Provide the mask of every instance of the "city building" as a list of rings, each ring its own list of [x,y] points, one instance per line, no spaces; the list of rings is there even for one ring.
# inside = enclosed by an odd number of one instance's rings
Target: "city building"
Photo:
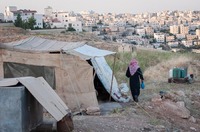
[[[17,7],[15,6],[7,6],[5,7],[4,18],[6,22],[13,21],[13,13],[11,12],[16,11],[17,11]]]
[[[53,13],[53,8],[49,6],[46,8],[44,8],[44,13],[45,17],[48,17],[46,18],[51,17],[52,17]]]
[[[170,33],[175,34],[179,34],[179,26],[177,25],[172,25],[174,26],[170,26]]]
[[[144,28],[138,28],[137,30],[136,28],[136,33],[140,36],[145,36],[146,35],[145,30]]]
[[[145,27],[145,32],[147,36],[153,36],[154,35],[154,31],[152,27]]]
[[[11,16],[13,16],[12,19],[13,23],[17,18],[17,17],[19,13],[22,19],[22,21],[28,21],[29,18],[34,17],[35,21],[36,19],[36,25],[35,23],[34,27],[43,28],[43,15],[39,14],[35,14],[38,12],[34,10],[29,10],[23,9],[25,10],[19,9],[21,10],[11,11]]]
[[[178,26],[180,27],[180,34],[184,34],[187,35],[189,31],[189,27],[187,26],[182,25]]]
[[[172,36],[166,36],[166,42],[171,42],[175,40],[175,38],[172,34]]]
[[[61,11],[59,12],[53,12],[52,19],[51,28],[64,28],[68,29],[69,28],[73,28],[78,32],[82,32],[82,22],[78,20],[77,19],[77,18],[73,12],[72,13],[68,12]]]
[[[154,33],[154,39],[156,39],[156,42],[160,43],[164,43],[165,41],[165,34],[161,33]]]
[[[189,40],[193,40],[197,38],[197,35],[193,35],[190,34],[186,35],[186,39]]]

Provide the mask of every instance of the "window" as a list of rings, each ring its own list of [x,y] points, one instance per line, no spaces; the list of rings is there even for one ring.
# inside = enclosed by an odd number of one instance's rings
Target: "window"
[[[27,13],[24,14],[27,15]]]
[[[68,20],[64,20],[67,22],[68,22]]]
[[[67,17],[67,15],[64,16]]]

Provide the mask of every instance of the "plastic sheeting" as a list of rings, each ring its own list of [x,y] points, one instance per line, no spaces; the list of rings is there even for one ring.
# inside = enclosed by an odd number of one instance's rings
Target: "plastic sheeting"
[[[72,50],[68,50],[64,48],[66,47],[62,48],[62,49],[64,52],[75,55],[80,57],[81,59],[86,60],[96,57],[100,57],[116,53],[114,52],[112,52],[107,50],[103,50],[87,45],[83,45],[83,46],[76,48]]]
[[[112,75],[113,73],[111,69],[107,63],[104,57],[94,57],[96,58],[92,58],[91,61],[94,68],[98,77],[104,86],[108,93],[110,93],[112,79]],[[116,101],[122,102],[126,102],[130,101],[130,97],[128,96],[124,97],[120,91],[118,87],[118,84],[115,77],[113,77],[112,89],[111,94],[112,98]]]
[[[53,67],[41,66],[36,66],[24,64],[8,62],[4,62],[3,64],[4,70],[4,78],[22,77],[27,76],[40,77],[40,76],[44,77],[47,82],[48,82],[51,87],[55,89],[55,71]]]

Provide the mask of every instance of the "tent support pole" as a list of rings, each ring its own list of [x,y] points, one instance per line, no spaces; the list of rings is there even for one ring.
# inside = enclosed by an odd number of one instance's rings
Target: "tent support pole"
[[[113,69],[111,83],[110,93],[109,102],[111,101],[112,88],[114,75],[115,69],[116,55],[118,53],[115,53],[114,58]]]

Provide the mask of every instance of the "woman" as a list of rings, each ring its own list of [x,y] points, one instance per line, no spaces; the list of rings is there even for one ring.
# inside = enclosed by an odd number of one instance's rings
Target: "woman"
[[[141,70],[136,59],[132,59],[127,69],[126,74],[127,77],[131,79],[129,81],[130,85],[131,93],[134,101],[137,102],[138,102],[138,97],[140,94],[140,80],[143,81],[144,81],[143,75]]]

